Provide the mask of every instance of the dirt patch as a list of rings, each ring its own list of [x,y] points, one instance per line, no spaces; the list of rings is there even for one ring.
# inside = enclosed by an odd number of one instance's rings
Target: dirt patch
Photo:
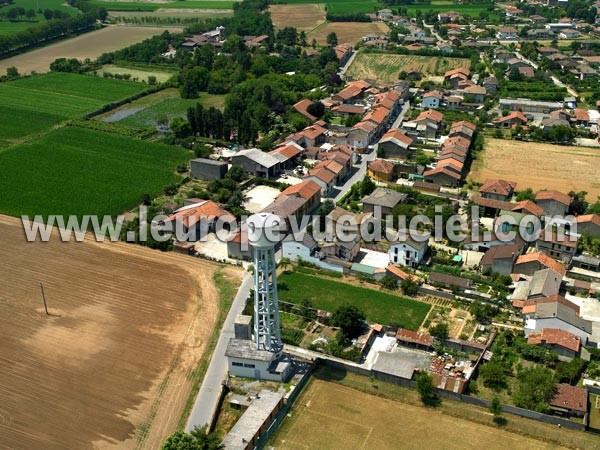
[[[298,31],[308,31],[312,30],[317,26],[325,21],[325,8],[323,4],[282,4],[268,6],[270,11],[273,23],[277,28],[283,28],[289,26],[296,27]]]
[[[323,45],[326,44],[327,35],[332,32],[336,32],[339,43],[345,43],[346,42],[354,44],[358,42],[362,37],[370,34],[383,35],[389,32],[389,28],[385,23],[381,22],[358,23],[356,22],[330,22],[325,25],[317,29],[313,32],[309,34],[309,43],[314,37],[318,43]]]
[[[0,376],[3,388],[0,393],[0,447],[38,449],[157,448],[175,428],[191,390],[191,374],[204,352],[215,322],[218,309],[218,295],[212,275],[219,266],[200,260],[122,243],[62,243],[55,237],[48,243],[26,243],[20,222],[16,219],[0,216],[0,232],[4,239],[0,252],[0,269],[3,274],[0,304]],[[39,284],[43,283],[51,316],[45,316]],[[226,268],[233,276],[240,277],[238,270]]]
[[[83,60],[87,58],[94,59],[104,53],[114,51],[128,46],[148,38],[162,33],[166,30],[172,32],[181,32],[182,28],[140,27],[118,26],[109,26],[104,28],[65,40],[0,61],[0,73],[4,73],[8,67],[15,66],[22,73],[29,73],[33,71],[40,73],[49,71],[50,64],[56,59],[62,57]]]
[[[597,171],[600,166],[600,149],[570,146],[564,146],[541,143],[512,141],[499,139],[489,139],[486,143],[485,149],[474,163],[469,178],[474,181],[483,182],[488,178],[497,178],[515,181],[518,183],[517,190],[523,190],[529,187],[535,191],[543,189],[554,189],[566,193],[570,191],[588,191],[588,199],[594,200],[600,193],[600,178]]]

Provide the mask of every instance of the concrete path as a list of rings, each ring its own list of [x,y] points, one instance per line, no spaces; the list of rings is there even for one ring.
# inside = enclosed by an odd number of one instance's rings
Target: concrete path
[[[210,424],[218,402],[221,391],[221,384],[225,377],[227,370],[227,360],[225,353],[229,339],[234,337],[234,321],[236,316],[242,313],[245,305],[245,301],[248,297],[253,286],[253,277],[249,272],[245,277],[235,297],[225,321],[222,329],[209,366],[207,370],[186,427],[186,432],[191,432],[196,426],[200,427],[207,424]]]

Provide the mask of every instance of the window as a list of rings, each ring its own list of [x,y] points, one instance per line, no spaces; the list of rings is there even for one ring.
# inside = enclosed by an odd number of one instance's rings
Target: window
[[[243,367],[244,365],[243,363],[237,362],[232,362],[232,366],[239,367]]]
[[[242,367],[249,368],[255,368],[255,364],[250,364],[246,363],[242,365],[244,366]]]

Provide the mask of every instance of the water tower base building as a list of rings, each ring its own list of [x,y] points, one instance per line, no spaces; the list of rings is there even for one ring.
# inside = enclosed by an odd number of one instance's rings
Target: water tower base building
[[[258,350],[253,341],[249,340],[232,338],[229,342],[226,352],[229,374],[238,377],[251,378],[271,381],[284,382],[288,379],[292,371],[292,362],[286,355],[282,354],[278,355],[269,351]]]

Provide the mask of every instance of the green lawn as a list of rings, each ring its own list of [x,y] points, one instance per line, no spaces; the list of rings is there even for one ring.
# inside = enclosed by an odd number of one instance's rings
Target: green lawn
[[[125,98],[143,90],[144,86],[138,83],[65,73],[49,73],[42,75],[34,76],[0,84],[0,145],[2,149],[2,140],[6,144],[13,140],[43,131],[55,125],[68,118],[73,118],[95,110],[107,103]]]
[[[108,10],[113,11],[154,11],[158,9],[166,8],[170,9],[174,8],[193,9],[233,9],[233,4],[237,1],[227,0],[188,0],[167,2],[163,3],[139,1],[114,1],[92,0],[93,3],[103,6]]]
[[[69,6],[64,0],[45,0],[41,1],[35,0],[14,0],[13,4],[4,7],[0,9],[3,12],[16,7],[22,7],[26,10],[32,9],[36,12],[36,16],[30,19],[12,22],[7,20],[0,20],[0,35],[6,35],[15,33],[26,30],[28,28],[46,20],[43,13],[37,13],[38,3],[41,10],[49,9],[53,11],[56,10],[73,15],[78,14],[78,10]]]
[[[366,314],[367,320],[387,325],[401,326],[416,331],[423,321],[431,306],[425,303],[419,302],[394,295],[374,290],[294,272],[281,274],[278,279],[279,296],[281,300],[294,303],[300,303],[305,299],[309,299],[316,308],[333,312],[340,306],[346,304],[356,305]]]
[[[124,212],[135,206],[144,192],[153,195],[160,193],[164,186],[178,181],[181,177],[175,173],[176,167],[192,158],[193,154],[185,149],[158,144],[86,129],[68,127],[51,132],[33,143],[14,146],[0,153],[0,166],[2,173],[0,180],[0,213],[16,216],[22,215],[79,214],[116,215]]]
[[[148,96],[125,106],[121,109],[134,109],[141,108],[136,113],[121,119],[118,123],[125,125],[140,127],[155,126],[161,118],[167,118],[169,122],[175,117],[184,117],[189,107],[194,106],[199,102],[203,104],[205,108],[212,106],[223,109],[224,95],[213,95],[202,93],[198,99],[182,99],[176,89],[168,89]],[[110,116],[110,114],[102,117]]]

